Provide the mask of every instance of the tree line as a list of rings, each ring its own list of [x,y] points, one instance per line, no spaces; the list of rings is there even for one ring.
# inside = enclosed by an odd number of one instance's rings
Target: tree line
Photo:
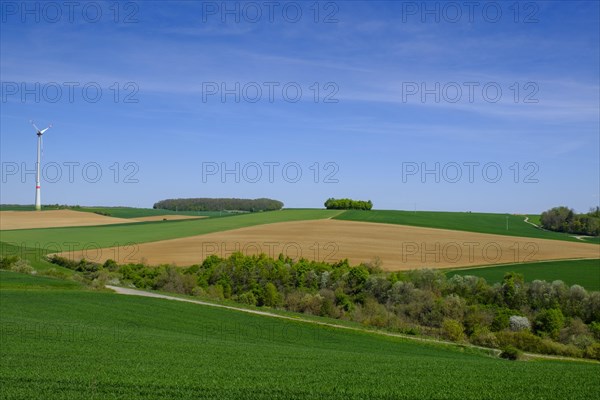
[[[230,257],[209,256],[202,263],[185,268],[170,265],[152,266],[141,264],[119,265],[110,259],[102,265],[84,261],[76,261],[54,256],[52,262],[79,272],[80,279],[95,287],[103,287],[106,282],[216,299],[229,299],[252,306],[279,308],[295,312],[353,321],[372,327],[413,335],[424,335],[487,347],[505,349],[505,353],[514,358],[519,351],[600,359],[600,292],[589,292],[579,285],[568,286],[561,281],[548,282],[536,280],[527,284],[521,274],[507,273],[501,283],[489,284],[482,278],[473,276],[447,275],[441,271],[426,269],[403,272],[383,272],[377,261],[351,266],[346,259],[335,263],[310,261],[305,259],[295,260],[285,257],[249,256],[234,252]]]
[[[358,210],[371,210],[373,205],[371,200],[366,201],[358,200],[354,200],[346,198],[338,199],[332,198],[328,198],[324,204],[327,209],[336,209],[351,210],[349,209]]]
[[[153,209],[160,209],[176,211],[244,211],[249,212],[268,211],[281,210],[284,204],[280,201],[266,198],[252,199],[226,198],[184,198],[180,199],[168,199],[159,201],[153,205]]]
[[[541,226],[545,229],[553,231],[594,236],[600,235],[600,207],[592,208],[588,213],[576,214],[573,209],[563,206],[559,206],[546,211],[541,214]]]

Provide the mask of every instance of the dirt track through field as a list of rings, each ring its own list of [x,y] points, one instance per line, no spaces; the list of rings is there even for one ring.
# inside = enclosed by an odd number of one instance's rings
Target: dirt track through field
[[[50,210],[46,211],[0,211],[0,230],[23,229],[58,227],[85,226],[116,224],[136,222],[126,219],[110,217],[88,212],[84,212],[69,210]]]
[[[264,253],[275,258],[281,253],[294,259],[302,257],[314,260],[334,262],[347,257],[352,264],[371,261],[379,257],[385,270],[403,270],[426,267],[441,268],[453,268],[467,266],[575,258],[600,258],[600,246],[571,242],[476,233],[399,225],[333,220],[305,221],[276,223],[190,237],[141,244],[124,248],[98,249],[86,252],[62,253],[66,257],[101,262],[111,257],[121,263],[144,261],[151,265],[169,263],[184,266],[200,263],[211,254],[226,257],[236,250],[248,254]]]

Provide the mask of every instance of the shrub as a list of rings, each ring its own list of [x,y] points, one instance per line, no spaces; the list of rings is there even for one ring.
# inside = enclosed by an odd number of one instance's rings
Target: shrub
[[[351,312],[354,308],[354,304],[351,300],[349,296],[344,293],[343,290],[339,289],[335,291],[336,300],[336,304],[343,310],[347,312]]]
[[[464,328],[462,324],[458,321],[451,319],[444,319],[442,326],[442,332],[445,337],[450,340],[457,342],[465,340]]]
[[[357,293],[362,290],[363,287],[369,277],[369,272],[364,266],[352,267],[347,275],[347,284],[350,289],[352,293]]]
[[[538,314],[538,315],[535,319],[535,324],[534,324],[536,332],[539,333],[546,334],[555,339],[558,338],[560,331],[564,325],[565,319],[560,309],[548,309],[550,310],[545,310]]]
[[[389,291],[389,301],[394,304],[408,304],[412,298],[415,290],[415,285],[411,282],[398,281],[394,283]]]
[[[388,326],[388,313],[384,305],[378,303],[374,298],[367,298],[363,307],[362,308],[362,312],[364,317],[363,324],[368,326],[372,326],[382,328]]]
[[[280,296],[277,289],[273,283],[269,282],[264,286],[263,294],[261,300],[261,305],[272,307],[277,307],[280,303]]]
[[[509,328],[510,316],[514,315],[514,311],[510,309],[506,308],[499,308],[496,312],[493,320],[491,326],[492,331],[500,331]]]
[[[319,315],[321,316],[333,318],[339,318],[341,314],[340,310],[336,307],[333,300],[329,298],[324,298]]]
[[[417,336],[421,334],[421,328],[417,325],[413,325],[415,326],[411,326],[402,330],[402,333],[407,334],[405,335]]]
[[[595,338],[595,339],[600,340],[600,321],[594,321],[596,322],[592,322],[589,326],[589,329],[592,334]]]
[[[307,292],[302,298],[300,302],[301,311],[308,314],[316,315],[320,315],[322,307],[323,301],[323,297],[319,294],[312,295]]]
[[[561,343],[568,344],[574,344],[578,347],[583,349],[585,348],[594,341],[592,336],[587,326],[578,318],[572,318],[569,322],[565,328],[561,329],[559,336]]]
[[[465,316],[464,321],[465,330],[468,335],[472,335],[478,330],[484,329],[489,330],[489,329],[494,318],[493,310],[479,305],[475,305],[467,307]]]
[[[253,305],[257,305],[257,300],[253,293],[251,292],[246,292],[239,296],[238,297],[237,301],[243,304]]]
[[[585,321],[589,323],[592,322],[600,322],[600,291],[591,292],[587,298],[584,304],[584,313]]]
[[[118,265],[115,261],[111,259],[108,259],[104,262],[103,267],[103,268],[108,270],[112,272],[117,270],[118,269]]]
[[[492,348],[498,348],[498,341],[495,335],[487,328],[479,328],[474,331],[470,338],[470,342],[475,345]]]
[[[517,331],[530,330],[531,326],[531,325],[528,318],[526,317],[514,315],[509,318],[509,326],[512,331]]]
[[[522,352],[518,349],[513,346],[509,345],[503,348],[500,357],[505,359],[512,360],[518,360],[523,357],[522,356]]]
[[[27,274],[32,274],[30,275],[36,274],[36,273],[35,269],[31,266],[28,260],[22,259],[18,259],[13,263],[12,263],[8,266],[10,270],[15,272]]]
[[[500,347],[512,346],[524,351],[534,352],[542,354],[557,355],[572,357],[581,357],[584,353],[574,345],[564,345],[553,341],[549,339],[543,339],[527,331],[514,332],[508,331],[503,331],[496,334]]]
[[[580,349],[584,350],[596,342],[594,340],[591,336],[587,335],[577,335],[572,337],[568,344],[571,344]]]
[[[502,295],[505,303],[509,308],[513,308],[518,309],[522,305],[525,300],[525,294],[523,290],[524,284],[524,280],[523,275],[518,273],[512,272],[507,272],[504,276],[502,286]]]
[[[598,360],[600,361],[600,343],[593,343],[586,348],[585,353],[585,357]]]
[[[7,257],[2,257],[0,260],[0,269],[7,270],[11,270],[11,268],[19,259],[19,257],[15,256],[11,256]]]
[[[322,306],[320,311],[320,315],[326,317],[339,318],[341,315],[341,311],[337,308],[335,304],[336,298],[335,294],[332,290],[328,289],[323,289],[318,292],[323,298]]]
[[[159,290],[163,290],[169,292],[191,295],[193,289],[196,285],[195,279],[190,275],[183,275],[173,266],[167,266],[163,272],[156,278],[154,285],[154,289]]]
[[[287,309],[294,312],[300,312],[302,311],[301,306],[302,299],[304,294],[301,291],[295,290],[288,293],[287,293],[285,301],[287,305]]]
[[[579,349],[574,345],[571,344],[567,345],[555,342],[549,339],[542,339],[539,348],[538,352],[542,354],[557,355],[568,357],[583,357],[583,351]]]
[[[67,258],[56,255],[54,255],[50,257],[49,256],[48,261],[52,263],[72,270],[76,270],[78,263],[77,261],[71,260]]]
[[[57,270],[56,268],[50,268],[48,269],[40,272],[40,275],[57,278],[62,279],[67,279],[68,275],[65,272]]]
[[[515,332],[507,331],[496,332],[496,338],[501,349],[507,346],[513,346],[522,350],[535,352],[539,351],[541,344],[541,338],[528,331]]]
[[[223,286],[219,284],[215,285],[213,285],[208,288],[207,292],[210,297],[218,299],[224,299],[224,293]]]
[[[104,271],[100,271],[95,279],[92,280],[90,287],[94,289],[99,290],[104,289],[105,285],[106,285],[110,278],[110,276],[108,272]]]

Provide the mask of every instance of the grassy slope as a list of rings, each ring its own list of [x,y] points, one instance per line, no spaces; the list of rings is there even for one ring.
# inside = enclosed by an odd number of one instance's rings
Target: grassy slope
[[[56,270],[68,276],[73,275],[74,271],[51,263],[45,260],[44,256],[47,252],[39,248],[29,248],[18,246],[3,242],[0,242],[0,257],[7,257],[16,256],[22,259],[28,260],[31,266],[38,272],[44,272],[50,269]]]
[[[37,247],[48,248],[52,247],[52,251],[56,251],[56,244],[63,250],[83,248],[87,245],[92,245],[100,247],[107,247],[132,243],[142,243],[183,237],[240,228],[250,226],[270,223],[291,221],[321,219],[336,215],[340,211],[330,210],[318,210],[287,210],[237,215],[224,218],[213,218],[196,220],[164,221],[85,227],[55,228],[3,231],[1,233],[1,240],[6,242],[24,247],[36,248]]]
[[[61,288],[51,288],[39,278],[0,271],[2,345],[0,349],[0,398],[117,398],[128,399],[179,398],[250,398],[281,399],[304,398],[343,399],[385,398],[428,399],[432,398],[481,399],[593,398],[600,388],[597,378],[600,368],[597,364],[551,361],[511,362],[482,355],[472,350],[465,350],[310,325],[178,302]],[[42,290],[23,290],[27,280]]]
[[[561,280],[570,285],[574,284],[578,284],[584,287],[588,290],[600,291],[600,260],[575,260],[573,261],[563,261],[541,262],[517,264],[465,269],[447,272],[449,276],[454,274],[463,275],[472,275],[485,278],[489,283],[501,282],[506,272],[517,272],[523,274],[526,281],[532,281],[537,279],[551,282],[555,280]]]
[[[339,215],[334,219],[407,225],[485,233],[514,236],[572,241],[584,243],[570,235],[556,232],[544,231],[524,222],[525,216],[520,215],[498,214],[478,213],[411,211],[379,210],[365,211],[349,210]],[[509,229],[506,229],[506,219],[508,215]]]

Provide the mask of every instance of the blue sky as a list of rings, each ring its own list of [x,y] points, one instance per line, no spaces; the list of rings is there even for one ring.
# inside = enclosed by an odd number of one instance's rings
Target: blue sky
[[[371,198],[376,208],[500,212],[538,212],[562,204],[583,212],[599,203],[600,159],[599,2],[481,2],[471,11],[461,2],[319,2],[278,2],[271,11],[263,2],[83,2],[71,11],[61,2],[2,2],[0,39],[2,203],[34,203],[34,174],[20,174],[35,167],[36,136],[28,121],[54,126],[44,137],[42,203],[149,206],[160,199],[179,197],[268,197],[282,200],[287,207],[321,207],[327,197]],[[240,172],[221,175],[222,169],[236,170]],[[99,87],[102,97],[93,103]],[[423,176],[422,169],[435,171]]]

